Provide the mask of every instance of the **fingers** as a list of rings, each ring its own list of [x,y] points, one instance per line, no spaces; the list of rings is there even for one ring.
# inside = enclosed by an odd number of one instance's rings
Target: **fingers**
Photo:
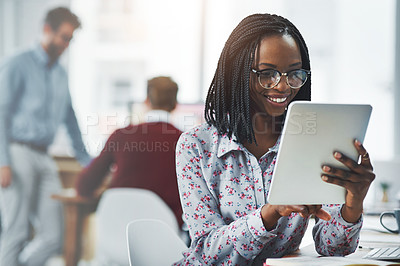
[[[288,216],[293,213],[299,213],[300,216],[306,219],[307,218],[311,215],[314,215],[319,218],[327,221],[331,219],[331,215],[322,209],[322,205],[281,205],[277,208],[279,209],[278,211],[281,216]]]
[[[335,159],[336,159],[341,162],[345,165],[351,170],[358,173],[364,173],[366,169],[368,170],[372,170],[372,166],[370,160],[369,154],[363,146],[360,141],[356,140],[354,140],[354,145],[359,155],[360,157],[361,155],[361,160],[360,164],[338,151],[335,151],[333,155],[334,155]]]
[[[359,163],[338,151],[334,151],[333,155],[335,159],[345,165],[349,169],[342,169],[328,165],[322,165],[322,170],[321,179],[325,182],[343,187],[346,189],[346,203],[350,206],[356,206],[361,205],[371,184],[375,177],[368,153],[360,141],[354,139],[354,145],[360,157]],[[318,210],[316,216],[322,219],[327,219],[329,218],[326,213]],[[360,214],[356,213],[356,217]]]
[[[321,219],[328,220],[330,220],[330,215],[326,212],[322,210],[322,205],[297,205],[293,206],[289,206],[293,208],[291,211],[294,212],[298,212],[300,216],[304,218],[308,218],[311,215],[321,216]]]
[[[301,206],[301,208],[299,212],[298,212],[301,217],[306,218],[311,214],[311,210],[307,207],[309,206],[303,205],[305,206]]]
[[[308,208],[304,205],[275,205],[277,208],[277,212],[278,212],[280,216],[288,216],[293,213],[298,213],[304,218],[308,217],[309,216],[309,212]]]
[[[300,212],[298,213],[304,218],[306,218],[310,216],[310,215],[314,215],[319,218],[323,220],[329,221],[331,218],[330,214],[324,210],[322,209],[322,205],[303,205],[303,210]]]
[[[320,176],[323,180],[323,181],[341,186],[347,189],[351,188],[355,183],[362,182],[366,182],[370,183],[374,180],[375,176],[372,171],[372,166],[370,161],[369,156],[366,150],[363,146],[360,141],[354,139],[354,144],[358,152],[361,156],[361,163],[359,164],[355,161],[340,152],[336,151],[332,154],[338,161],[342,163],[349,168],[349,170],[345,170],[334,167],[327,165],[322,165],[322,169],[324,173]]]
[[[338,151],[334,151],[333,155],[335,159],[342,163],[350,169],[350,170],[355,172],[358,173],[362,172],[364,169],[364,167],[360,166],[357,162],[348,157],[342,153]]]
[[[361,157],[360,161],[360,165],[362,165],[368,169],[372,170],[373,169],[369,155],[367,151],[359,140],[355,139],[354,141],[354,145],[358,152]]]
[[[328,175],[334,176],[340,178],[344,180],[358,181],[358,175],[355,174],[346,170],[340,169],[326,165],[323,165],[322,168],[323,172],[327,174]]]
[[[280,212],[282,216],[287,216],[294,212],[297,213],[298,213],[304,218],[305,218],[310,214],[308,214],[309,212],[308,208],[304,205],[287,205],[282,207],[285,209]]]
[[[317,210],[315,214],[315,216],[323,220],[328,221],[331,219],[331,215],[327,212],[321,208]]]
[[[349,181],[336,177],[323,174],[321,177],[322,180],[328,183],[334,184],[345,188],[348,189],[353,183]]]

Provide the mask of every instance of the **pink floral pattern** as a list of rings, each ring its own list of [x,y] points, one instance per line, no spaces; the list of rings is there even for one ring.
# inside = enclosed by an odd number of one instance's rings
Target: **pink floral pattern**
[[[266,202],[272,175],[274,169],[279,142],[258,160],[242,145],[233,139],[229,139],[226,135],[220,136],[215,128],[205,123],[181,135],[177,145],[176,156],[176,168],[181,201],[184,214],[184,221],[188,226],[192,240],[190,248],[184,252],[184,259],[175,265],[260,265],[269,257],[280,257],[296,250],[299,246],[309,221],[296,214],[281,218],[273,230],[267,231],[263,225],[260,213],[261,208]],[[362,220],[355,224],[347,223],[340,215],[341,205],[323,206],[333,216],[329,222],[318,220],[313,229],[316,250],[323,255],[331,255],[342,256],[352,253],[357,246]]]

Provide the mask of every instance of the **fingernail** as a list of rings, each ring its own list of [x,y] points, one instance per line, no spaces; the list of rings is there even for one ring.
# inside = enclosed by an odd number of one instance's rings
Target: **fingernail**
[[[324,166],[323,165],[322,170],[326,172],[330,172],[331,170],[332,169],[328,166]]]
[[[328,177],[324,175],[321,177],[323,181],[327,181],[328,179]]]
[[[361,145],[361,142],[357,139],[355,139],[355,144],[359,146]]]
[[[334,157],[338,159],[342,158],[342,154],[338,152],[335,152],[334,155]]]

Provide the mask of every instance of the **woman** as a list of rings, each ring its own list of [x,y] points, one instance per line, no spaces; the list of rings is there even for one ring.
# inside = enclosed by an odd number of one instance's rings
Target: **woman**
[[[184,253],[185,259],[178,264],[185,265],[226,265],[261,264],[269,257],[280,257],[297,249],[306,230],[309,216],[313,214],[317,217],[313,232],[316,250],[323,255],[348,255],[356,249],[362,221],[362,209],[363,201],[374,176],[367,152],[357,139],[353,144],[363,158],[359,164],[336,151],[333,156],[348,167],[348,172],[329,166],[323,166],[321,178],[326,182],[343,186],[347,191],[345,204],[332,206],[311,205],[279,206],[270,205],[266,200],[275,163],[285,111],[291,101],[311,99],[311,76],[308,50],[300,33],[294,25],[286,19],[276,15],[256,14],[243,19],[234,30],[225,44],[206,101],[206,123],[181,135],[177,148],[177,174],[184,219],[189,228],[192,242],[190,248]]]

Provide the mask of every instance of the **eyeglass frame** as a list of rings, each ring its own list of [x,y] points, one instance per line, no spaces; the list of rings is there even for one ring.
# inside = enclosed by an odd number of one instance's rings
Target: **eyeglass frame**
[[[286,76],[286,83],[290,88],[295,89],[300,89],[307,81],[309,75],[311,75],[311,71],[309,70],[301,69],[297,69],[291,70],[287,72],[281,73],[279,70],[273,69],[255,70],[257,69],[252,68],[251,71],[256,74],[257,74],[258,78],[258,83],[259,81],[260,86],[266,89],[272,89],[274,88],[280,83],[281,79],[282,76]],[[275,85],[271,87],[266,87],[262,85],[260,78],[260,74],[264,71],[266,71],[267,70],[273,70],[279,73],[279,78]],[[299,71],[297,70],[301,70],[306,72],[306,78],[301,86],[297,87],[293,87],[289,84],[288,77],[288,73],[295,71]]]

